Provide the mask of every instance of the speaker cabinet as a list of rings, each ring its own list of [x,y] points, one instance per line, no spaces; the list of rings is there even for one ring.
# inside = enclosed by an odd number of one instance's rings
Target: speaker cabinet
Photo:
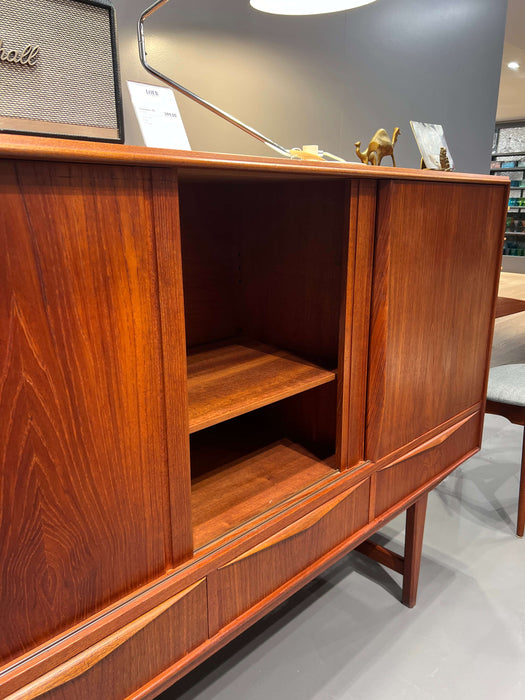
[[[110,0],[0,0],[0,131],[120,142],[124,140],[121,96],[117,56],[115,12]]]

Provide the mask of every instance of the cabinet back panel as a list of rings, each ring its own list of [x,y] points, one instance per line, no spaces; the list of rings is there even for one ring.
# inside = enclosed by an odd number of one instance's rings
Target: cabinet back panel
[[[151,186],[148,169],[3,161],[0,165],[0,413],[0,620],[0,660],[5,661],[69,627],[167,570],[170,532],[162,375]]]
[[[214,342],[239,335],[241,331],[241,322],[239,314],[239,301],[241,294],[240,255],[239,238],[243,204],[242,196],[237,196],[237,185],[232,193],[232,185],[217,183],[179,182],[179,189],[181,237],[183,268],[184,302],[186,327],[186,341],[188,347]]]
[[[286,426],[286,435],[295,442],[299,443],[320,459],[325,459],[335,454],[336,448],[336,436],[337,386],[334,382],[291,397],[277,403],[267,411],[275,425]]]
[[[243,317],[248,334],[265,342],[282,347],[333,370],[337,365],[341,298],[342,294],[344,254],[349,228],[345,198],[348,192],[343,181],[266,183],[248,192],[246,200],[250,202],[249,217],[244,226],[242,257],[244,300]]]
[[[277,182],[180,182],[180,193],[182,246],[187,343],[188,347],[220,340],[240,334],[283,348],[332,369],[337,366],[345,239],[348,235],[348,208],[345,201],[347,189],[343,181],[318,182],[284,180]]]

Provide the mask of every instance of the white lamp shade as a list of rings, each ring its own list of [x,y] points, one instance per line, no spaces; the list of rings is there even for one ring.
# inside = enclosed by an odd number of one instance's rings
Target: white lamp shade
[[[268,13],[284,15],[310,15],[330,13],[350,9],[369,4],[376,0],[250,0],[250,5],[255,9]]]

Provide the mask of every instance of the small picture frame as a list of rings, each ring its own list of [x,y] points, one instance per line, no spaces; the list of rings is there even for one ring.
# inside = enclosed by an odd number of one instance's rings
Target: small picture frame
[[[422,157],[422,167],[434,170],[454,170],[454,164],[444,134],[442,125],[410,121],[411,127]]]

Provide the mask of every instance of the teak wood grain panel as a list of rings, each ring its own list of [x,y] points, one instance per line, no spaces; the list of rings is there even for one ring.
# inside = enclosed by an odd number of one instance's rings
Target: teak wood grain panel
[[[180,218],[186,334],[188,348],[240,335],[242,327],[240,313],[241,285],[239,227],[239,221],[243,213],[244,197],[237,187],[216,181],[211,183],[179,183]]]
[[[160,309],[162,360],[161,368],[164,397],[169,490],[169,511],[170,527],[167,551],[172,560],[166,564],[173,565],[192,555],[191,506],[191,484],[188,426],[187,370],[180,228],[179,197],[177,173],[172,170],[153,169],[151,173],[151,178],[156,250],[156,279]]]
[[[352,182],[349,188],[350,207],[349,218],[350,228],[348,242],[348,254],[344,301],[341,311],[338,380],[339,423],[338,430],[341,437],[337,462],[342,469],[354,466],[364,460],[365,440],[365,417],[366,413],[368,350],[372,280],[372,268],[376,203],[376,183],[368,181]]]
[[[481,418],[480,413],[476,412],[450,427],[422,444],[398,460],[378,471],[375,477],[375,517],[379,516],[389,508],[420,488],[454,464],[458,465],[466,456],[479,448],[479,429]]]
[[[329,502],[218,570],[214,576],[209,578],[210,613],[210,636],[270,594],[351,535],[368,522],[369,484],[367,480]]]
[[[367,418],[366,457],[375,461],[483,400],[487,365],[493,326],[493,305],[501,251],[502,221],[506,192],[502,188],[468,184],[391,182],[380,184],[375,251]]]
[[[340,311],[343,295],[343,279],[346,274],[345,253],[349,229],[348,216],[348,188],[346,182],[314,180],[297,182],[265,183],[244,190],[243,199],[248,205],[243,211],[241,260],[242,280],[242,310],[246,335],[279,347],[331,369],[335,369],[338,361]]]
[[[46,700],[82,700],[98,698],[105,700],[121,700],[142,687],[208,638],[206,581],[201,581],[172,597],[93,646],[88,648],[28,685],[8,695],[9,700],[33,700],[40,697]]]
[[[164,572],[189,547],[183,531],[178,552],[172,552],[158,294],[156,279],[155,226],[150,173],[144,169],[2,161],[0,165],[0,423],[0,617],[2,624],[0,659],[6,662]]]

